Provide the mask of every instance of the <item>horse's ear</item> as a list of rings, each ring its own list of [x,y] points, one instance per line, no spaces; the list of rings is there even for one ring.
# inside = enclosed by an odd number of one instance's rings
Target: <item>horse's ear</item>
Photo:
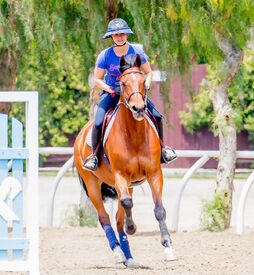
[[[125,66],[126,65],[126,61],[124,57],[124,55],[120,57],[120,68]]]
[[[139,54],[136,54],[136,56],[135,65],[138,67],[142,66],[141,65],[141,58]]]

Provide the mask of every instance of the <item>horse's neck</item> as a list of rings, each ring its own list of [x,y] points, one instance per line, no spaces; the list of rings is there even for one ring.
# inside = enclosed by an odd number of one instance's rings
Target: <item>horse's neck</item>
[[[139,136],[143,138],[139,139],[142,141],[143,140],[146,130],[145,127],[145,120],[139,121],[138,121],[135,119],[134,118],[131,111],[124,106],[121,106],[119,112],[119,123],[121,124],[120,127],[125,130],[126,133],[128,133],[127,137],[129,141],[133,136],[135,138]],[[135,144],[137,141],[139,140],[135,140]]]

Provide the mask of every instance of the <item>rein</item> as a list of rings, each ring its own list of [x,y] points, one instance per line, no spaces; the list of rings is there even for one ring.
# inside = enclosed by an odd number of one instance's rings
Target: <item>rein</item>
[[[124,94],[124,87],[128,85],[121,81],[120,80],[120,85],[121,89],[120,92],[122,93],[125,103],[124,103],[127,108],[131,110],[131,105],[130,107],[129,102],[132,96],[136,94],[141,94],[142,97],[145,103],[146,106],[147,98],[147,91],[145,87],[145,96],[143,96],[141,92],[137,91],[132,92],[129,96],[128,99]],[[139,74],[143,75],[144,74],[140,71],[132,71],[125,73],[121,75],[119,79],[120,79],[124,76],[128,75],[129,74]]]

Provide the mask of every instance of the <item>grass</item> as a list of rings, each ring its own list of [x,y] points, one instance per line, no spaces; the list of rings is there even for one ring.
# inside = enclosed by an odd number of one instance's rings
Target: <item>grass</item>
[[[201,212],[201,227],[212,232],[221,232],[225,230],[226,223],[228,215],[228,198],[224,196],[220,193],[216,193],[211,201],[207,201],[207,200],[203,201],[203,204]]]
[[[98,221],[97,213],[96,215],[95,213],[93,214],[87,215],[83,209],[80,204],[73,204],[69,206],[64,213],[63,223],[70,225],[68,226],[79,227],[91,227],[89,228],[97,227]]]

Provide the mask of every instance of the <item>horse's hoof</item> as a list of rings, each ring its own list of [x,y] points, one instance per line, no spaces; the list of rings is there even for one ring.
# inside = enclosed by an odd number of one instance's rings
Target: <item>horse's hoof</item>
[[[125,229],[127,233],[127,234],[132,235],[136,232],[137,228],[137,227],[134,223],[133,225],[127,226],[126,225]]]
[[[166,261],[174,261],[178,260],[174,253],[173,249],[170,245],[170,247],[166,247],[164,250],[165,258]]]
[[[128,268],[139,268],[140,266],[140,264],[133,259],[131,258],[130,258],[124,262],[124,265]]]
[[[125,263],[126,261],[125,255],[124,254],[120,247],[121,246],[116,246],[113,250],[115,262],[116,264]]]

